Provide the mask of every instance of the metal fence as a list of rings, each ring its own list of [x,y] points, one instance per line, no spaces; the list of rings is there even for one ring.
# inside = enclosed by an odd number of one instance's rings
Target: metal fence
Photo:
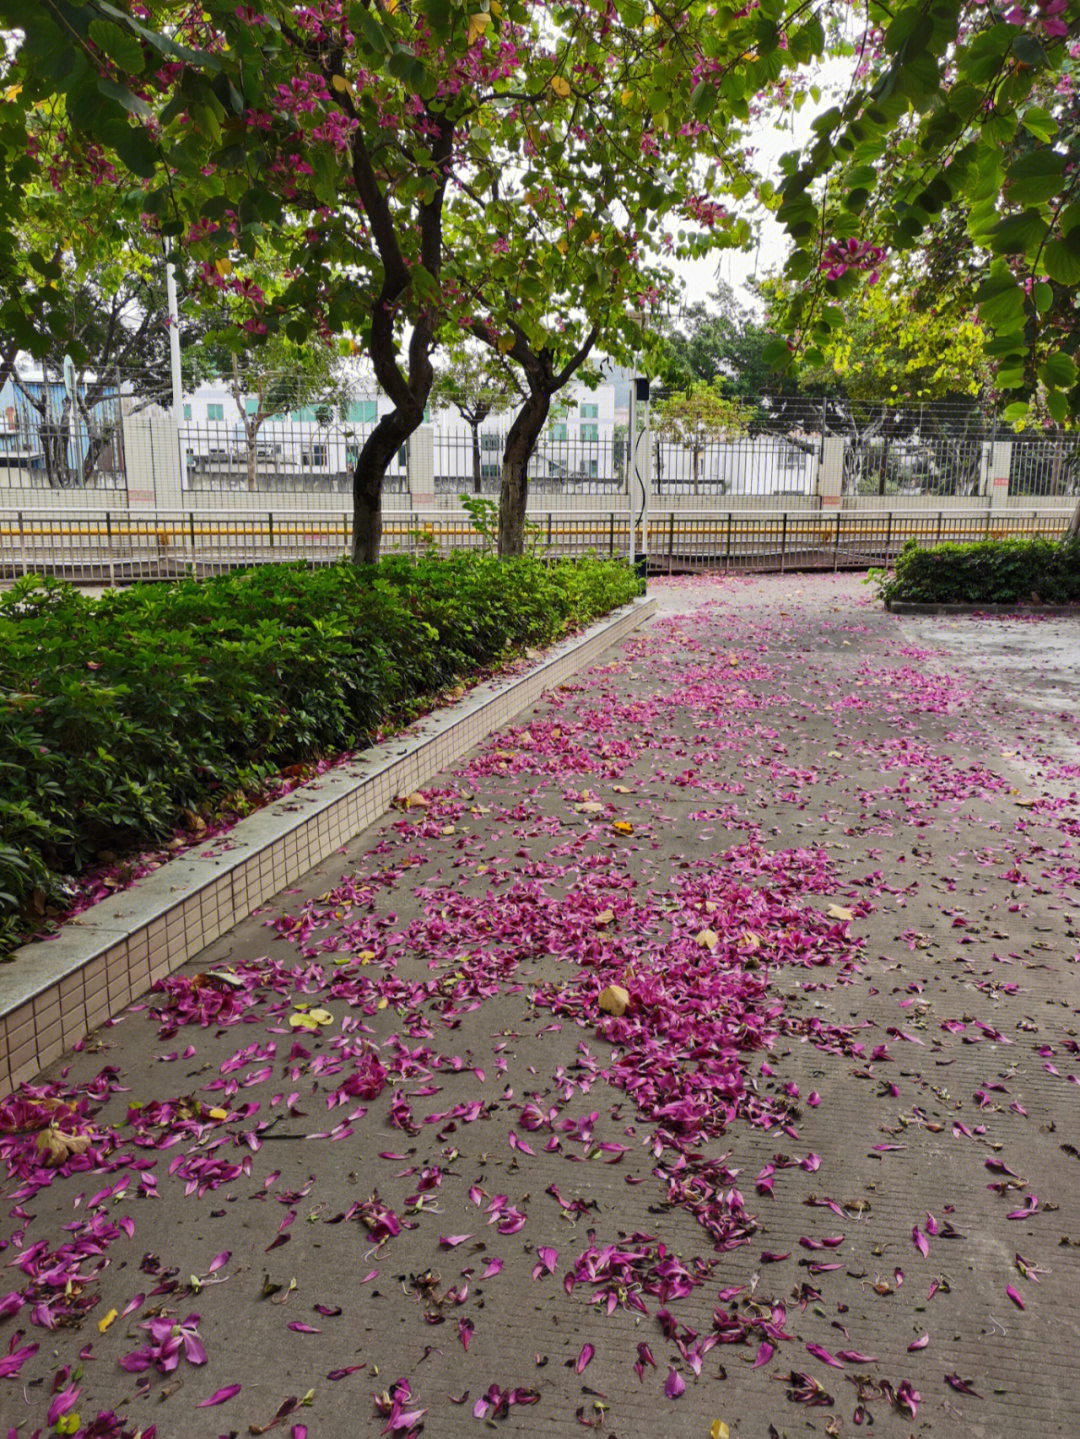
[[[351,521],[349,512],[156,512],[141,516],[105,509],[61,517],[45,512],[0,510],[0,579],[8,581],[32,572],[56,574],[82,583],[111,583],[211,575],[256,564],[289,561],[324,564],[338,560],[349,550]],[[921,545],[1021,535],[1060,536],[1066,528],[1072,511],[1068,509],[1015,509],[979,514],[964,510],[862,512],[672,511],[655,513],[648,524],[650,567],[658,571],[859,568],[888,563],[911,538]],[[594,553],[625,556],[630,550],[631,527],[625,508],[575,515],[555,510],[531,516],[527,543],[538,554],[555,556]],[[465,515],[437,514],[384,519],[385,550],[481,548],[487,543]],[[635,526],[633,549],[641,554],[645,535]]]
[[[22,488],[52,490],[113,490],[127,487],[120,399],[116,386],[80,383],[67,387],[61,380],[18,380],[6,388],[6,401],[0,411],[0,496],[4,489]]]
[[[184,489],[220,493],[250,491],[258,492],[351,493],[353,471],[360,451],[374,425],[330,419],[295,420],[280,415],[255,426],[253,421],[230,420],[186,421],[180,426],[180,445],[184,469]],[[383,488],[391,494],[408,490],[408,445],[402,445],[388,467]]]

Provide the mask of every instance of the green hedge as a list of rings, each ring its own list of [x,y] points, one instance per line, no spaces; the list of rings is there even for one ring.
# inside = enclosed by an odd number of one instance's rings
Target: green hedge
[[[28,924],[65,899],[65,880],[97,861],[102,851],[130,851],[173,835],[186,810],[210,813],[230,794],[256,789],[285,766],[368,743],[380,728],[414,716],[436,693],[525,646],[548,642],[629,600],[641,585],[624,563],[591,559],[546,564],[530,556],[508,562],[463,552],[446,559],[391,556],[367,571],[345,563],[313,571],[292,565],[262,567],[210,580],[135,586],[92,601],[62,582],[29,576],[0,597],[0,952],[25,938]]]
[[[923,550],[911,539],[897,557],[893,576],[877,575],[879,594],[888,602],[1005,604],[1031,602],[1055,605],[1080,601],[1080,538],[1059,542],[1041,538],[1017,538],[966,544],[947,543]]]

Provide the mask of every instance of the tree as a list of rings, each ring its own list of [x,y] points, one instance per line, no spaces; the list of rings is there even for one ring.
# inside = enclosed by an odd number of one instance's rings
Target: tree
[[[496,186],[529,186],[531,167],[558,177],[561,254],[572,259],[591,310],[620,315],[623,300],[649,288],[632,282],[648,246],[680,243],[662,229],[678,198],[685,223],[710,229],[728,217],[713,192],[746,168],[735,139],[749,112],[740,100],[716,109],[720,85],[745,68],[737,92],[822,49],[822,26],[792,5],[787,52],[748,15],[721,33],[703,0],[674,17],[644,0],[602,7],[514,0],[469,14],[442,0],[372,4],[314,5],[295,13],[287,0],[263,0],[257,24],[245,6],[192,7],[177,0],[128,7],[91,0],[51,0],[46,16],[26,0],[0,0],[0,18],[31,28],[14,61],[30,103],[62,90],[78,142],[102,146],[147,183],[146,207],[203,266],[208,284],[234,288],[257,250],[275,249],[294,279],[271,307],[250,290],[253,336],[283,328],[298,344],[314,326],[357,335],[393,405],[363,446],[354,475],[354,556],[363,561],[377,554],[382,472],[397,447],[420,421],[432,378],[430,354],[436,330],[448,322],[475,335],[475,321],[500,345],[530,347],[531,397],[508,436],[510,491],[520,498],[517,475],[552,377],[572,375],[588,353],[573,359],[598,320],[590,315],[580,343],[561,351],[544,327],[559,333],[576,303],[575,286],[552,288],[528,261],[534,238],[520,225],[505,250],[491,243],[507,234]],[[611,212],[610,221],[569,241],[564,230],[594,209]],[[456,240],[450,268],[445,230],[448,195],[453,201]],[[284,235],[297,215],[306,215],[302,243]],[[614,222],[624,180],[635,205]],[[707,174],[692,175],[697,156],[720,155]],[[475,288],[477,255],[488,265],[487,289]],[[507,544],[520,544],[520,516],[511,518]]]
[[[1080,176],[1062,142],[1071,132],[1062,112],[1075,116],[1075,57],[1070,42],[1080,25],[1080,0],[1051,0],[1037,8],[983,6],[966,1],[952,8],[918,0],[895,9],[871,3],[857,71],[845,99],[814,120],[815,138],[804,154],[785,157],[785,177],[775,197],[776,212],[795,245],[785,271],[794,288],[785,321],[794,334],[793,349],[777,342],[770,357],[785,366],[797,351],[819,363],[823,347],[845,322],[841,300],[880,268],[883,258],[928,250],[941,212],[954,209],[970,245],[979,252],[975,293],[981,323],[993,335],[986,351],[996,362],[996,387],[1015,396],[1004,417],[1019,420],[1038,399],[1057,422],[1080,412],[1080,327],[1062,317],[1073,312],[1080,275]]]
[[[39,105],[31,118],[30,138],[38,166],[37,176],[23,185],[21,212],[11,232],[19,253],[13,280],[30,285],[40,328],[32,351],[41,364],[44,384],[31,384],[14,364],[23,330],[0,331],[0,376],[5,370],[36,415],[48,483],[54,487],[88,484],[118,430],[121,394],[129,413],[170,399],[171,387],[164,254],[161,240],[125,186],[107,169],[93,177],[59,144],[64,122],[62,105]],[[201,374],[203,326],[196,318],[182,336],[182,363],[187,383],[195,384]],[[60,388],[69,357],[74,367],[74,385]],[[179,277],[180,294],[189,294],[192,287],[190,270]],[[74,468],[69,462],[74,449],[79,454]],[[0,305],[0,325],[7,318]]]
[[[224,378],[244,428],[248,490],[255,491],[258,479],[259,435],[266,421],[291,410],[316,404],[327,415],[345,405],[345,390],[339,373],[337,352],[325,341],[311,339],[299,346],[280,334],[240,356],[230,351],[223,366]]]
[[[436,404],[451,405],[470,429],[473,493],[482,494],[482,458],[479,427],[492,415],[502,413],[519,393],[509,367],[504,360],[485,351],[479,354],[459,349],[451,353],[449,362],[436,370],[436,378],[432,394]]]
[[[718,381],[694,383],[685,390],[657,400],[653,406],[651,420],[654,434],[691,451],[693,492],[699,494],[700,458],[709,444],[738,437],[747,432],[749,416],[742,404],[725,396]]]

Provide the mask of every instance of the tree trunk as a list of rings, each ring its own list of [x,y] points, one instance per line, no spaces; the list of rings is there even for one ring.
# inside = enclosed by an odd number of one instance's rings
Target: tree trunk
[[[1078,498],[1077,503],[1075,507],[1066,532],[1065,539],[1074,539],[1080,536],[1080,498]]]
[[[479,424],[471,425],[472,449],[473,486],[474,493],[478,495],[482,493],[482,471],[481,452],[479,434]]]
[[[246,445],[247,453],[246,457],[247,463],[247,485],[249,492],[254,492],[257,487],[258,470],[257,435],[253,436],[249,432]]]
[[[421,404],[408,416],[400,408],[383,416],[368,436],[359,453],[353,475],[353,516],[352,561],[357,565],[378,563],[382,529],[381,500],[385,473],[401,444],[405,442],[422,421],[424,408]]]
[[[542,391],[533,391],[523,403],[508,434],[503,457],[499,507],[498,552],[500,559],[523,554],[528,485],[528,466],[550,409],[550,395]]]

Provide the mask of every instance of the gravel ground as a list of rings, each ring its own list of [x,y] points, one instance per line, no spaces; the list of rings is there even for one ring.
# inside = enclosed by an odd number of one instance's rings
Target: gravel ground
[[[3,1192],[0,1354],[3,1414],[18,1431],[187,1436],[270,1432],[303,1436],[513,1433],[694,1436],[919,1435],[1021,1439],[1077,1433],[1072,1385],[1080,1354],[1080,1161],[1078,1008],[1080,621],[888,616],[854,576],[662,580],[658,620],[372,828],[48,1072],[35,1090],[63,1131],[91,1139],[59,1172],[40,1165],[40,1111],[0,1107]],[[626,1014],[605,1014],[612,984],[626,992]]]

